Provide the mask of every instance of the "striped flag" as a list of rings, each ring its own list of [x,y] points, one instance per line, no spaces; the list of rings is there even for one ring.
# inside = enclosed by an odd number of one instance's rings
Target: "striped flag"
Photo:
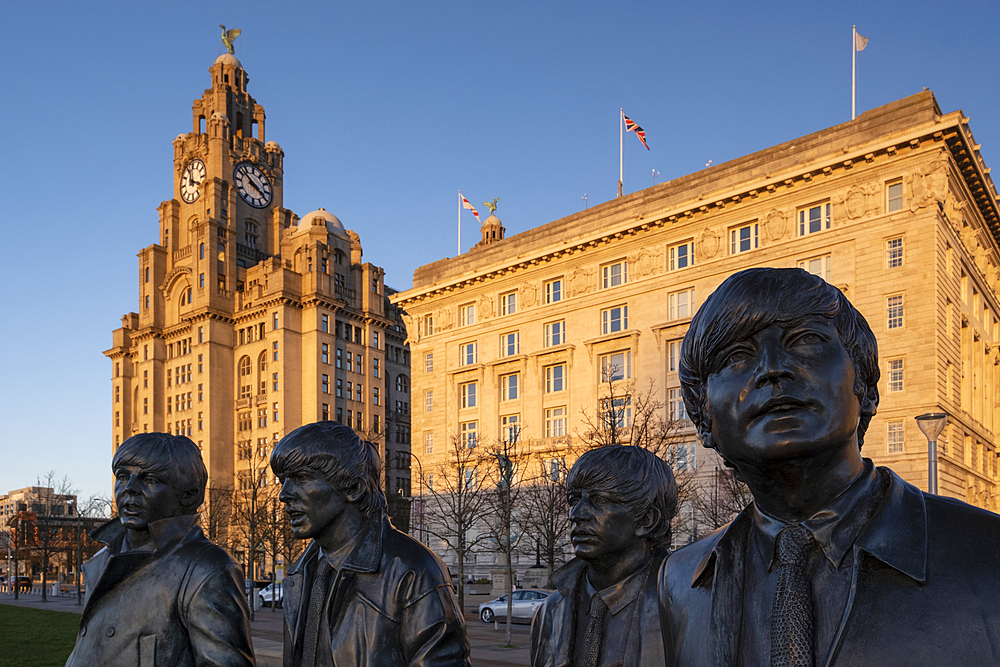
[[[464,196],[459,190],[460,196],[462,200],[462,204],[465,209],[471,210],[473,214],[477,221],[481,223],[478,212]]]
[[[622,112],[622,116],[625,124],[625,128],[627,132],[635,132],[637,136],[644,146],[649,150],[649,148],[645,138],[646,134],[642,127],[637,124]]]

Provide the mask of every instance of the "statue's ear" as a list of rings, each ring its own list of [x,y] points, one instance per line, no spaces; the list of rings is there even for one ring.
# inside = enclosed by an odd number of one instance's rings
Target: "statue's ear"
[[[711,434],[711,423],[705,424],[698,424],[698,432],[704,446],[705,448],[716,449],[716,447]]]
[[[654,507],[648,507],[640,521],[637,522],[635,533],[637,537],[644,539],[648,539],[660,518],[660,513],[658,509]]]
[[[199,495],[199,488],[192,488],[186,490],[181,493],[181,504],[186,511],[194,513],[197,509],[197,499]]]
[[[860,408],[862,414],[871,417],[877,414],[877,410],[879,402],[879,396],[876,388],[871,388],[867,390],[865,398],[861,402]]]
[[[345,493],[345,500],[350,503],[355,504],[360,500],[363,495],[363,489],[362,484],[358,481],[353,484]]]

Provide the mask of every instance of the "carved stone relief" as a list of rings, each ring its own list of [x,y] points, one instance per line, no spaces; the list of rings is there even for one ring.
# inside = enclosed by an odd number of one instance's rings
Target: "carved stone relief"
[[[867,185],[854,185],[846,190],[835,194],[831,199],[831,203],[837,208],[833,216],[834,220],[842,219],[841,215],[852,220],[857,220],[869,214],[876,215],[881,214],[881,196],[882,190],[878,184],[869,184]]]
[[[788,212],[777,209],[773,209],[763,216],[764,235],[770,241],[777,241],[783,238],[787,234],[788,220]]]
[[[519,297],[521,302],[521,306],[527,308],[533,307],[538,302],[538,289],[536,285],[532,283],[526,282],[519,287]]]
[[[575,296],[587,293],[593,289],[594,271],[594,267],[577,267],[570,272],[568,279],[568,283],[570,290],[570,295]]]
[[[911,195],[909,208],[912,213],[932,203],[945,200],[948,191],[947,182],[947,158],[943,153],[929,164],[922,168],[915,171],[906,178]]]
[[[494,313],[494,306],[493,299],[487,295],[484,294],[480,296],[478,303],[478,320],[485,320],[493,317]]]
[[[712,259],[718,254],[721,248],[721,236],[715,230],[707,229],[701,235],[699,251],[700,255],[699,259]]]
[[[450,306],[439,309],[435,316],[435,328],[442,331],[449,330],[454,327],[455,311],[455,306]]]
[[[647,248],[643,248],[627,258],[631,270],[638,276],[648,276],[656,270],[658,264],[657,259],[659,252],[652,252]]]

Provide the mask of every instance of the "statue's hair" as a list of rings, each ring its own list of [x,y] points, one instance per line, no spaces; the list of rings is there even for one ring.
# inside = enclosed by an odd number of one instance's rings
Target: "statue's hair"
[[[677,509],[678,497],[676,482],[668,464],[659,457],[644,448],[627,445],[609,445],[590,450],[581,455],[567,476],[566,485],[567,493],[577,488],[599,493],[626,507],[637,523],[641,522],[650,508],[655,509],[656,516],[646,539],[655,548],[669,545],[671,533],[671,521]]]
[[[362,514],[371,517],[385,514],[387,505],[386,498],[380,483],[381,469],[381,459],[376,445],[361,438],[349,427],[330,420],[300,426],[278,442],[271,454],[270,465],[275,475],[283,477],[299,471],[309,470],[321,473],[327,481],[341,492],[359,489],[361,494],[355,504]]]
[[[138,434],[129,438],[119,446],[113,457],[111,466],[113,471],[124,466],[140,466],[146,471],[163,474],[175,490],[184,493],[193,490],[197,492],[193,503],[183,508],[193,514],[203,502],[208,478],[208,474],[200,451],[195,443],[185,436],[154,432]]]
[[[706,392],[708,377],[720,369],[723,351],[735,342],[748,339],[775,323],[790,327],[818,316],[831,320],[845,349],[852,360],[855,372],[854,391],[862,408],[857,432],[859,448],[879,401],[878,382],[880,377],[877,342],[866,320],[840,291],[817,276],[796,268],[752,268],[731,275],[708,298],[693,318],[682,345],[679,373],[687,413],[704,438],[711,430],[711,416],[706,409]]]

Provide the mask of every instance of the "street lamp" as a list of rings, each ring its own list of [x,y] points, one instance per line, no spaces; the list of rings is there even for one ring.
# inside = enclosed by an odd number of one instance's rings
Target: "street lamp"
[[[928,466],[929,473],[928,492],[932,494],[938,494],[937,473],[937,439],[947,423],[948,413],[926,413],[914,418],[918,421],[918,426],[928,440]]]

